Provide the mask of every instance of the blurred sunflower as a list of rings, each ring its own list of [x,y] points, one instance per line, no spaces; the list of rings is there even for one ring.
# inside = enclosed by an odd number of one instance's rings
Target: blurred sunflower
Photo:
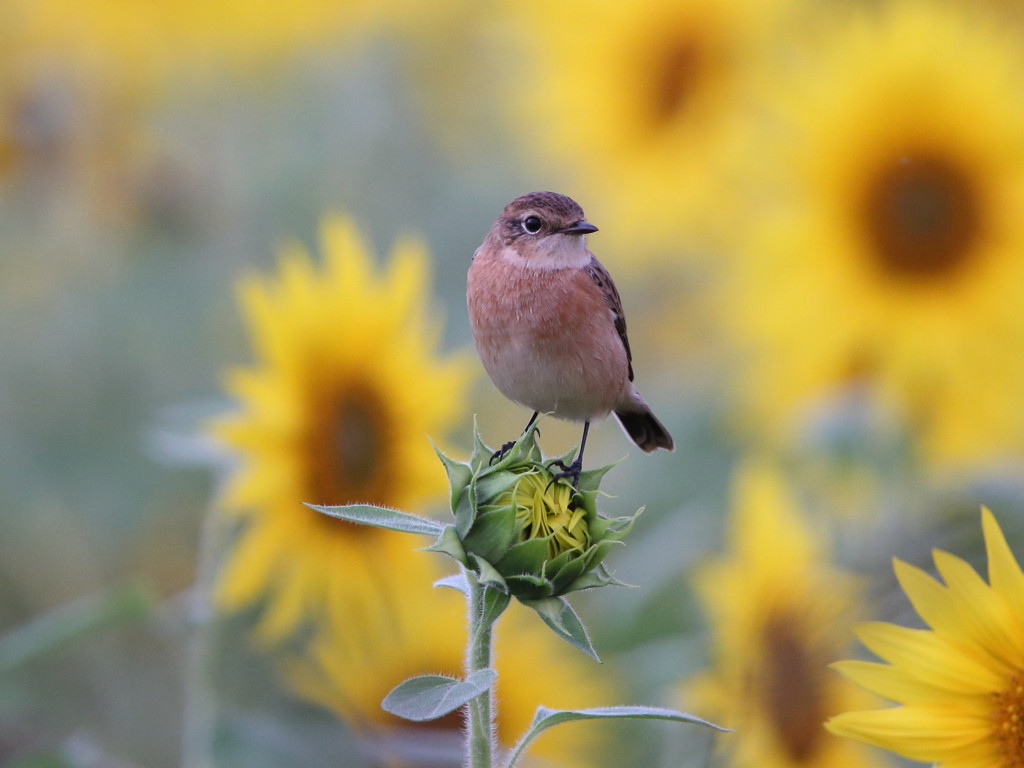
[[[352,591],[346,584],[365,585],[393,549],[408,550],[408,538],[385,530],[344,524],[302,506],[302,502],[333,504],[365,502],[416,511],[443,497],[447,482],[426,435],[442,440],[463,409],[472,371],[466,356],[442,358],[437,355],[440,326],[430,319],[426,293],[428,259],[423,247],[407,241],[395,246],[386,274],[377,274],[351,220],[332,217],[322,226],[323,268],[318,270],[300,245],[283,249],[278,278],[250,278],[240,285],[240,295],[253,340],[256,364],[231,372],[227,385],[240,407],[211,426],[214,434],[239,456],[239,464],[226,489],[222,504],[228,515],[243,523],[240,537],[225,564],[216,593],[220,607],[232,611],[267,597],[260,629],[266,638],[280,638],[314,611]]]
[[[827,723],[830,731],[881,747],[915,760],[933,763],[936,768],[1016,768],[1024,764],[1024,575],[993,515],[986,508],[981,515],[988,560],[989,584],[964,561],[943,551],[934,551],[935,564],[944,584],[911,565],[896,560],[895,569],[902,588],[929,629],[912,629],[878,622],[860,626],[859,635],[865,645],[888,663],[848,661],[835,665],[845,676],[867,689],[903,705],[880,710],[841,713]]]
[[[353,43],[382,30],[420,34],[431,28],[457,0],[426,6],[413,0],[348,0],[339,3],[328,0],[182,0],[156,3],[137,0],[8,0],[3,16],[8,37],[44,64],[68,64],[123,85],[170,85],[173,78],[230,71],[243,72],[288,59],[325,44]]]
[[[407,549],[400,557],[410,565],[392,559],[384,577],[379,578],[377,599],[365,601],[365,611],[356,616],[332,603],[329,620],[315,640],[308,659],[291,664],[288,677],[297,692],[337,713],[348,725],[361,732],[373,764],[394,768],[417,764],[414,757],[432,749],[435,756],[431,765],[440,765],[437,755],[455,755],[452,765],[461,765],[464,740],[462,716],[458,711],[433,722],[412,724],[382,710],[381,701],[392,688],[410,676],[427,673],[461,676],[466,638],[465,600],[455,591],[430,586],[442,573],[434,566],[436,556]],[[610,698],[607,676],[594,674],[593,663],[560,640],[529,611],[512,604],[497,626],[494,650],[499,675],[496,692],[499,743],[510,748],[529,725],[538,706],[569,708],[593,706]],[[552,729],[530,748],[525,765],[593,766],[602,741],[596,728]]]
[[[726,183],[717,165],[730,157],[741,115],[744,82],[792,0],[727,0],[711,3],[694,0],[643,0],[633,3],[590,3],[580,0],[553,4],[532,0],[516,0],[507,5],[512,22],[501,25],[506,36],[514,29],[525,53],[509,90],[517,96],[510,102],[519,132],[531,151],[538,151],[546,164],[564,168],[586,196],[607,234],[618,246],[630,246],[628,253],[659,248],[676,257],[681,247],[694,248],[686,236],[721,220],[715,183]]]
[[[777,130],[758,133],[749,159],[763,185],[729,276],[723,311],[748,360],[741,387],[751,409],[775,434],[788,435],[818,400],[855,380],[871,382],[885,411],[898,410],[921,438],[922,456],[943,466],[963,465],[1021,450],[1024,433],[1024,248],[1024,102],[1018,97],[1024,67],[1019,42],[951,5],[899,0],[836,30],[824,43],[819,59],[785,81],[763,88],[778,104]]]
[[[700,570],[694,582],[711,621],[714,669],[687,685],[685,695],[695,710],[736,730],[722,745],[728,747],[729,765],[739,768],[867,768],[884,764],[872,759],[870,752],[828,734],[822,724],[829,715],[851,708],[851,690],[831,677],[827,665],[847,653],[849,630],[859,601],[852,578],[829,565],[825,544],[802,522],[794,500],[776,472],[762,465],[749,465],[738,476],[729,535],[731,552]]]

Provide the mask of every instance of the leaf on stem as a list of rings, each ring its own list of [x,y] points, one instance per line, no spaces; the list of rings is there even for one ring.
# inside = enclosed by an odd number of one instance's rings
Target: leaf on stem
[[[497,672],[490,667],[476,671],[465,680],[439,675],[423,675],[410,678],[397,685],[384,699],[381,706],[385,711],[408,720],[417,721],[427,721],[442,717],[489,690],[497,678]]]
[[[434,520],[385,507],[363,504],[335,506],[323,506],[305,503],[305,506],[324,514],[350,522],[402,532],[433,536],[439,536],[445,528],[443,524]]]
[[[724,732],[729,730],[698,717],[674,710],[648,706],[616,706],[577,710],[557,710],[544,707],[539,707],[530,726],[511,752],[506,768],[513,768],[531,741],[548,728],[561,723],[582,720],[615,718],[661,720],[700,725]]]

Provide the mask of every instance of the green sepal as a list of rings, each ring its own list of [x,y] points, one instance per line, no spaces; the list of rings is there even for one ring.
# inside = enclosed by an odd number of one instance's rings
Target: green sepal
[[[467,504],[469,500],[465,498],[467,488],[473,475],[473,470],[470,464],[456,461],[447,456],[432,442],[436,454],[444,466],[448,478],[450,490],[450,505],[453,512],[457,511],[461,505]]]
[[[567,591],[569,586],[584,573],[586,569],[590,566],[588,558],[577,552],[566,552],[546,564],[546,572],[551,580],[556,594],[561,594]]]
[[[472,570],[480,583],[484,585],[505,593],[509,593],[509,588],[505,579],[499,571],[487,560],[477,555],[470,553],[469,558],[472,564],[467,566]]]
[[[509,756],[506,768],[513,768],[525,751],[530,742],[546,729],[564,722],[599,719],[640,719],[669,721],[699,725],[725,732],[729,730],[698,717],[674,710],[657,707],[643,706],[616,706],[577,710],[557,710],[544,707],[538,707],[531,725],[514,747]]]
[[[515,522],[515,509],[509,506],[495,508],[478,516],[469,532],[463,538],[463,543],[467,551],[477,554],[493,562],[499,561],[516,537]]]
[[[482,440],[476,415],[474,413],[473,422],[474,446],[471,455],[469,463],[474,475],[478,473],[481,469],[489,465],[491,457],[494,455],[494,451],[487,446]]]
[[[565,591],[565,593],[598,588],[606,586],[614,586],[631,587],[632,585],[620,581],[614,578],[603,564],[598,564],[597,566],[585,572],[568,586]]]
[[[595,660],[600,663],[600,660],[594,649],[584,626],[576,613],[566,599],[559,597],[552,597],[539,600],[521,600],[523,604],[535,610],[546,625],[550,628],[560,637]]]
[[[614,547],[619,546],[626,546],[623,542],[612,539],[606,539],[596,544],[589,549],[586,556],[586,562],[587,568],[595,568],[601,565],[608,552]]]
[[[504,577],[511,592],[522,602],[551,598],[555,592],[553,585],[546,577],[530,574],[517,574]]]
[[[433,587],[451,588],[460,592],[468,598],[470,589],[469,584],[463,572],[459,572],[437,580],[433,583]]]
[[[546,537],[545,538],[529,539],[510,546],[496,565],[504,575],[542,574],[544,568],[548,549]]]
[[[485,471],[476,476],[475,482],[471,485],[476,505],[478,510],[491,500],[510,490],[520,479],[520,474],[503,468],[495,471]]]
[[[381,705],[384,710],[401,718],[418,722],[436,719],[450,713],[490,689],[497,677],[497,672],[489,667],[477,671],[464,680],[440,675],[425,675],[409,678],[398,685],[385,697]]]
[[[468,567],[469,563],[468,557],[462,542],[459,538],[453,525],[445,525],[433,543],[420,549],[424,551],[436,552],[448,555],[460,563]]]
[[[554,558],[546,561],[545,564],[546,573],[558,573],[574,561],[584,559],[583,554],[578,550],[565,550]],[[555,534],[538,539],[546,544],[553,538]]]
[[[487,626],[493,625],[501,615],[510,603],[511,597],[507,590],[502,590],[489,586],[485,586],[484,597],[483,603],[484,607],[483,620]]]
[[[612,469],[619,465],[625,459],[623,458],[601,467],[583,471],[580,475],[578,487],[580,492],[591,492],[596,494],[599,490],[599,486],[605,475]]]
[[[333,506],[323,506],[306,503],[304,505],[320,513],[346,521],[401,532],[438,536],[446,526],[434,520],[385,507],[365,504]]]
[[[626,516],[611,518],[596,516],[591,526],[598,538],[607,538],[620,541],[630,534],[637,518],[644,512],[645,507],[641,507],[631,516]]]
[[[458,506],[452,509],[455,517],[455,528],[460,538],[464,538],[473,526],[477,512],[477,498],[475,490],[477,479],[475,474],[470,480],[465,492],[460,498]]]

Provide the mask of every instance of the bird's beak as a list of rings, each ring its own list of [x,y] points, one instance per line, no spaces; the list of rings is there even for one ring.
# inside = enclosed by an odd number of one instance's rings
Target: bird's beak
[[[561,234],[582,235],[597,232],[599,228],[584,220],[580,220],[573,224],[560,230]]]

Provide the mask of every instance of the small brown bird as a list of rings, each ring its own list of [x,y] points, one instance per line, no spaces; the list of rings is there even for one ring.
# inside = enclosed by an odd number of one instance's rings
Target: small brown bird
[[[631,355],[620,297],[610,275],[586,247],[584,236],[598,230],[585,219],[583,210],[572,198],[552,192],[536,192],[517,198],[506,206],[473,257],[468,274],[467,302],[474,339],[484,367],[499,390],[511,400],[534,411],[526,430],[541,412],[585,424],[579,452],[561,476],[578,481],[590,422],[613,412],[630,438],[646,452],[674,447],[673,440],[634,386]]]

